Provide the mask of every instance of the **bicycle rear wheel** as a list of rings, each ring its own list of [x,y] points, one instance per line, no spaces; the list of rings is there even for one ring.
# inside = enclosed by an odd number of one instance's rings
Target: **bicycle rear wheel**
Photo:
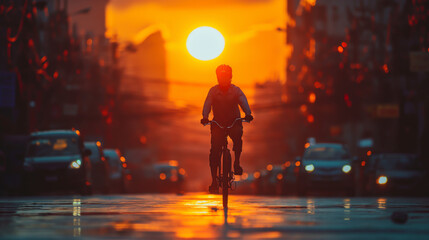
[[[228,198],[229,180],[229,176],[231,172],[231,155],[228,149],[226,149],[223,154],[223,158],[222,171],[223,171],[222,176],[222,189],[223,201],[223,205],[224,209],[227,208],[228,208]]]

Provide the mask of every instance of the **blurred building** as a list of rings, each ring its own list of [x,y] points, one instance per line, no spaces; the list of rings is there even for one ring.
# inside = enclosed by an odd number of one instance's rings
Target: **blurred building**
[[[282,164],[286,161],[290,161],[300,154],[302,150],[297,144],[305,140],[306,128],[300,124],[305,120],[300,114],[296,114],[294,104],[285,104],[285,99],[282,99],[283,94],[281,81],[276,81],[267,81],[263,83],[259,83],[255,85],[255,92],[253,97],[255,104],[252,105],[252,110],[257,120],[251,123],[251,127],[246,127],[246,131],[244,135],[245,146],[252,146],[246,151],[246,159],[245,164],[253,170],[264,168],[268,164]]]
[[[348,1],[333,1],[329,0],[307,1],[287,0],[288,21],[287,26],[287,43],[293,50],[287,64],[287,83],[288,101],[300,105],[301,113],[307,118],[308,136],[314,136],[320,141],[338,141],[347,143],[354,153],[360,153],[359,141],[363,139],[373,139],[374,147],[377,151],[395,151],[418,152],[422,141],[422,137],[429,125],[423,120],[425,114],[423,108],[426,98],[423,94],[424,89],[428,90],[427,85],[422,80],[427,74],[425,69],[415,73],[410,67],[410,53],[416,51],[427,54],[428,45],[427,28],[427,18],[423,16],[427,9],[426,1],[399,0],[395,1],[366,1],[362,0]]]
[[[120,78],[120,72],[117,66],[118,58],[116,42],[104,38],[104,33],[95,38],[91,32],[79,33],[78,25],[70,26],[70,15],[88,14],[90,9],[76,11],[70,14],[67,0],[57,1],[49,0],[47,1],[2,1],[3,9],[9,9],[5,16],[7,20],[6,24],[0,31],[4,37],[0,42],[1,55],[7,56],[1,59],[1,68],[8,80],[1,84],[9,88],[8,104],[1,108],[1,126],[4,126],[4,132],[11,134],[24,134],[39,129],[72,128],[72,127],[88,129],[88,134],[92,134],[102,122],[107,126],[111,121],[116,91]],[[105,31],[103,14],[101,19],[94,19],[100,26],[100,34]],[[97,1],[102,5],[94,7],[105,7],[107,2]],[[99,129],[99,134],[106,131]]]
[[[121,57],[122,64],[125,68],[125,74],[128,78],[125,78],[121,87],[121,91],[125,93],[130,93],[144,96],[149,99],[162,99],[164,102],[168,97],[168,85],[166,77],[166,56],[165,41],[160,31],[156,31],[148,35],[142,42],[137,45],[129,44],[125,49]]]
[[[148,145],[146,142],[150,131],[148,127],[150,121],[157,121],[160,116],[172,113],[167,110],[172,106],[168,101],[169,86],[166,77],[166,56],[165,41],[160,31],[156,31],[148,34],[139,44],[127,43],[121,52],[120,62],[124,69],[124,75],[118,89],[119,93],[118,104],[118,115],[121,116],[121,124],[115,134],[116,138],[121,139],[120,146],[126,149],[141,149],[150,147],[161,148],[160,142],[154,142],[152,137]]]
[[[83,35],[90,34],[91,36],[96,38],[105,37],[106,27],[106,8],[110,0],[90,0],[92,1],[84,0],[72,0],[68,2],[68,11],[70,18],[70,26],[77,26],[78,32],[79,35]]]

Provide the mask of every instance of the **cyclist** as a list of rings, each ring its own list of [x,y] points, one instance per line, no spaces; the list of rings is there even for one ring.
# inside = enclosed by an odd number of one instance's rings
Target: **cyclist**
[[[201,124],[205,125],[209,123],[209,114],[212,108],[213,110],[213,120],[220,124],[222,126],[229,126],[234,123],[235,119],[240,118],[240,111],[238,107],[239,105],[245,114],[245,120],[249,122],[253,120],[253,117],[246,97],[240,88],[232,84],[231,85],[232,75],[232,68],[229,66],[224,64],[217,67],[216,72],[218,84],[211,88],[206,98],[202,113],[203,117],[201,120]],[[216,180],[217,176],[217,169],[220,165],[222,147],[224,142],[224,130],[215,124],[211,124],[211,146],[209,158],[212,178],[212,183],[209,187],[209,193],[218,193],[219,189],[218,184]],[[233,142],[233,151],[235,152],[234,171],[234,175],[242,175],[243,170],[240,165],[240,157],[242,150],[242,141],[243,129],[241,121],[237,121],[232,128],[228,130],[228,134]]]

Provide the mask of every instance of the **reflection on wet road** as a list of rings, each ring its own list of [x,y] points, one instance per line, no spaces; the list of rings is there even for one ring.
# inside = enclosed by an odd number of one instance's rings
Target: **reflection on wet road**
[[[0,238],[17,238],[21,239],[55,237],[61,238],[68,237],[100,238],[107,237],[120,239],[139,238],[153,239],[190,238],[237,238],[250,239],[254,238],[321,239],[348,239],[377,238],[383,237],[387,239],[423,239],[429,237],[429,200],[422,198],[287,198],[240,196],[230,196],[230,208],[225,216],[220,195],[194,194],[187,194],[182,196],[172,195],[139,195],[82,197],[78,196],[7,198],[0,199]],[[389,218],[394,211],[408,212],[408,221],[404,224],[395,224]]]

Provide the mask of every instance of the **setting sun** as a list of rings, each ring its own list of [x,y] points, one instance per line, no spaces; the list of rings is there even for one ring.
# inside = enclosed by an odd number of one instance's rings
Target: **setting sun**
[[[203,61],[211,60],[219,56],[222,52],[225,46],[225,42],[224,38],[221,33],[217,30],[211,27],[203,26],[205,27],[200,27],[192,31],[189,35],[186,42],[186,46],[189,53],[194,57],[200,60],[205,60]]]

